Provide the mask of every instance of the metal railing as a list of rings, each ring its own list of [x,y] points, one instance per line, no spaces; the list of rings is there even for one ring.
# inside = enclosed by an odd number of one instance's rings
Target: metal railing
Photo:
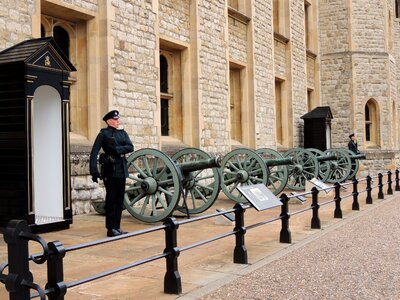
[[[321,224],[319,213],[319,207],[335,202],[334,218],[343,218],[341,203],[344,199],[353,198],[352,210],[359,210],[359,197],[361,193],[366,193],[366,204],[373,204],[372,190],[378,188],[378,199],[384,199],[383,185],[383,176],[380,172],[377,176],[372,177],[368,176],[362,180],[353,179],[352,182],[342,184],[336,183],[331,187],[323,189],[314,188],[309,192],[289,196],[283,193],[280,197],[282,203],[280,216],[246,226],[244,220],[245,211],[252,205],[238,203],[231,209],[180,221],[172,217],[166,219],[162,225],[110,238],[102,239],[65,248],[59,240],[47,243],[39,236],[31,233],[30,229],[25,220],[14,220],[10,221],[4,232],[4,239],[7,244],[8,260],[0,265],[0,280],[5,286],[9,294],[10,299],[17,300],[22,300],[40,297],[42,299],[64,299],[68,289],[80,285],[141,265],[164,258],[166,259],[166,271],[164,277],[164,293],[177,294],[182,293],[181,277],[178,268],[178,258],[180,253],[230,236],[235,235],[235,243],[233,251],[233,263],[248,264],[247,250],[245,244],[245,235],[247,231],[276,221],[281,220],[281,227],[279,239],[281,243],[292,243],[291,234],[289,226],[289,219],[293,216],[308,211],[312,209],[311,228],[320,230]],[[161,230],[165,230],[165,248],[163,252],[131,263],[71,282],[64,282],[64,258],[67,253],[119,240],[131,238]],[[191,223],[224,215],[235,213],[235,224],[233,230],[193,244],[179,247],[177,241],[179,227]],[[29,268],[29,261],[39,264],[47,263],[47,283],[44,288],[35,283],[33,275]],[[288,203],[290,199],[311,194],[312,200],[311,206],[290,213]],[[29,255],[28,243],[31,241],[39,243],[42,249],[40,254]],[[319,203],[318,194],[322,191],[326,192],[334,189],[334,198]],[[387,171],[387,195],[393,194],[392,185],[392,171]],[[399,171],[395,170],[395,191],[400,191]],[[353,186],[352,192],[346,195],[341,195],[341,189],[345,188]],[[366,182],[366,189],[358,191],[359,182]],[[377,178],[378,184],[374,186],[372,181]],[[8,274],[3,273],[8,267]],[[36,291],[31,294],[31,289]]]

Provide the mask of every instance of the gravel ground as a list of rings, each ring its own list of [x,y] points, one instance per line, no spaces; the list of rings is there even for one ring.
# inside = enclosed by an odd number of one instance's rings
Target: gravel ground
[[[361,215],[350,220],[336,229],[329,232],[298,249],[248,274],[237,279],[205,296],[201,299],[325,299],[400,299],[400,199],[396,197],[382,202],[376,207],[357,213]]]

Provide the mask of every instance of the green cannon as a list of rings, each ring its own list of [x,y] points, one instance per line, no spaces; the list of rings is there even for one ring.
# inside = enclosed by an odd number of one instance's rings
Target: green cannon
[[[364,154],[355,154],[351,151],[347,149],[338,148],[336,149],[329,149],[323,152],[329,154],[333,154],[337,156],[337,160],[329,163],[329,170],[326,182],[331,183],[339,182],[343,182],[348,179],[353,178],[358,171],[359,167],[359,160],[367,158]]]
[[[292,163],[292,159],[283,157],[277,152],[271,149],[260,149],[258,153],[250,149],[244,148],[240,148],[232,151],[225,155],[221,164],[221,174],[222,178],[221,183],[221,188],[225,195],[230,199],[237,202],[246,202],[246,201],[237,188],[237,186],[259,184],[263,184],[270,188],[275,194],[279,193],[286,185],[287,171],[285,168],[279,168],[279,166],[283,166]]]
[[[333,159],[331,156],[327,157],[322,157],[318,158],[313,152],[307,149],[301,148],[294,148],[289,150],[282,155],[285,157],[291,157],[293,161],[293,164],[288,166],[288,179],[286,187],[291,190],[304,190],[307,180],[311,180],[313,178],[318,178],[320,172],[319,163],[329,159]]]
[[[294,160],[294,164],[289,167],[289,177],[287,187],[294,190],[304,190],[306,181],[313,178],[317,178],[324,182],[330,183],[341,182],[353,177],[357,173],[359,166],[358,159],[364,159],[366,155],[358,154],[357,155],[346,149],[330,149],[323,151],[312,148],[307,149],[297,148],[296,149],[292,149],[285,153],[284,156],[292,156]],[[312,153],[318,163],[317,165],[311,155]]]
[[[286,186],[288,178],[288,165],[293,164],[293,159],[290,157],[283,157],[279,152],[272,149],[266,148],[256,149],[256,153],[262,157],[267,167],[268,173],[267,187],[277,196]]]
[[[189,214],[202,212],[211,206],[218,196],[220,189],[220,178],[219,169],[221,161],[220,157],[212,157],[202,150],[193,148],[184,149],[176,153],[172,158],[160,151],[155,149],[146,148],[136,151],[127,158],[130,176],[127,180],[127,186],[125,192],[124,205],[131,215],[140,220],[146,222],[155,222],[163,220],[168,217],[176,210]]]

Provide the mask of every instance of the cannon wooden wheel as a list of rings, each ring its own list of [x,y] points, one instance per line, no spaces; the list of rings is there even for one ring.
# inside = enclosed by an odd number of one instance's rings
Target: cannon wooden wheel
[[[279,194],[285,187],[287,183],[288,177],[288,169],[287,165],[271,166],[267,165],[268,174],[268,178],[266,186],[272,191],[274,195]],[[272,149],[266,148],[256,149],[256,153],[260,155],[264,160],[269,160],[276,159],[278,160],[284,157],[278,152]]]
[[[330,164],[330,172],[329,176],[326,181],[326,182],[331,183],[342,182],[346,180],[349,176],[351,171],[351,163],[350,156],[346,149],[328,149],[324,151],[324,154],[334,154],[338,157],[336,161],[331,161]]]
[[[267,181],[268,171],[263,159],[256,153],[250,149],[240,148],[232,151],[225,155],[221,164],[221,173],[222,177],[221,186],[222,190],[227,197],[232,200],[243,203],[248,201],[239,193],[238,186],[247,185],[262,184],[266,185]]]
[[[288,166],[289,171],[287,187],[292,190],[305,190],[305,185],[307,180],[311,180],[313,178],[318,178],[319,172],[319,166],[318,161],[315,155],[310,151],[306,149],[300,148],[294,148],[289,150],[282,155],[285,157],[292,157],[293,161],[293,164]]]
[[[175,209],[179,201],[181,192],[180,187],[181,178],[180,174],[171,158],[162,152],[155,149],[146,148],[136,151],[127,158],[130,176],[127,180],[127,186],[125,192],[124,204],[129,213],[136,218],[145,222],[155,222],[160,221],[170,216]]]
[[[214,203],[217,198],[221,188],[220,189],[221,177],[218,168],[209,168],[188,172],[183,172],[183,179],[182,186],[186,195],[186,203],[188,211],[187,212],[184,203],[184,197],[181,198],[176,208],[183,213],[196,214],[203,212],[209,208]],[[211,157],[208,153],[196,148],[187,148],[179,151],[172,156],[172,160],[179,166],[180,164],[193,163],[203,160],[211,159]]]
[[[322,182],[326,182],[330,175],[331,165],[331,161],[319,161],[318,158],[320,157],[324,157],[326,153],[318,149],[312,148],[307,148],[307,150],[311,151],[317,158],[319,165],[319,169],[318,180],[319,178]]]

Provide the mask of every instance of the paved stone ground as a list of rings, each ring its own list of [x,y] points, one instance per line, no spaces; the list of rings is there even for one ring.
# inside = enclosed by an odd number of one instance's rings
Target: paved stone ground
[[[219,283],[186,295],[181,299],[321,299],[400,299],[400,198],[397,196],[381,202],[372,208],[354,215],[350,218],[337,223],[315,235],[296,244],[296,247],[288,248],[280,253],[253,265],[253,271],[249,269],[244,272],[235,274],[238,278],[231,277],[220,283],[225,285],[218,288]]]

